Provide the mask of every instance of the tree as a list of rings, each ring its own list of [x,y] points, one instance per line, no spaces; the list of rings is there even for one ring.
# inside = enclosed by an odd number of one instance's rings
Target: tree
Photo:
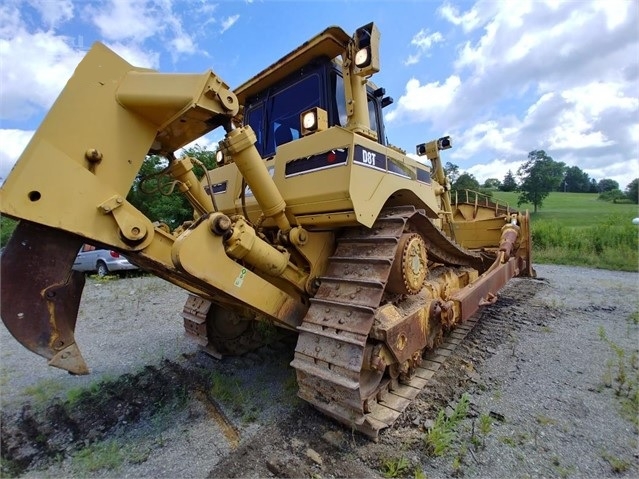
[[[476,178],[472,174],[466,173],[462,173],[453,184],[451,189],[459,191],[462,190],[478,190],[480,187],[480,185]]]
[[[618,189],[613,189],[600,193],[598,199],[600,200],[612,202],[614,203],[623,202],[627,200],[627,196],[623,192]]]
[[[637,205],[639,202],[639,178],[635,178],[632,182],[627,185],[625,192],[626,195],[629,200]]]
[[[544,200],[550,193],[558,187],[564,177],[565,167],[564,163],[556,162],[542,150],[534,150],[529,153],[527,161],[518,170],[518,175],[521,179],[520,190],[518,205],[529,203],[533,204],[535,213],[542,205]]]
[[[501,183],[500,190],[506,192],[514,191],[516,190],[518,186],[514,176],[511,170],[508,170],[503,182]]]
[[[484,188],[490,188],[499,189],[501,186],[501,182],[496,178],[489,178],[485,180],[484,184]]]
[[[603,193],[607,191],[616,190],[620,189],[619,188],[619,183],[611,179],[603,179],[598,182],[597,188],[598,186],[598,191],[599,193]]]
[[[446,175],[449,179],[452,185],[453,184],[454,184],[459,176],[459,169],[458,165],[456,165],[450,162],[447,162],[443,168]]]
[[[581,192],[586,193],[590,190],[590,179],[588,174],[576,166],[566,168],[566,173],[559,187],[559,191],[581,193]]]
[[[127,197],[128,201],[152,221],[159,221],[167,224],[170,228],[174,229],[185,221],[193,219],[193,208],[184,195],[180,193],[178,187],[168,175],[164,174],[164,170],[168,167],[168,162],[165,158],[155,155],[146,157]],[[209,169],[216,168],[215,153],[204,149],[197,146],[183,150],[183,155],[195,158],[203,163]],[[193,171],[200,179],[204,174],[204,169],[195,163]]]
[[[17,221],[5,216],[0,216],[0,246],[4,247],[8,242],[13,233],[17,225]]]
[[[588,192],[591,193],[598,193],[598,187],[597,182],[593,177],[591,180],[590,178],[589,188]]]

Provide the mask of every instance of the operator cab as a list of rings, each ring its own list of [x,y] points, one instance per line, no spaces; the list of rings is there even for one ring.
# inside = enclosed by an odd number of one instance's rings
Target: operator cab
[[[371,81],[366,81],[365,88],[359,87],[359,91],[365,90],[366,107],[362,108],[361,96],[349,82],[345,75],[367,78],[379,70],[378,49],[379,33],[372,23],[357,30],[356,35],[351,37],[338,27],[330,27],[237,88],[235,92],[240,103],[244,108],[242,121],[244,125],[250,125],[257,137],[256,147],[263,159],[273,158],[278,146],[299,139],[304,133],[300,120],[303,113],[316,109],[325,112],[325,127],[344,127],[360,132],[385,146],[386,142],[382,112],[382,108],[391,104],[393,99],[385,96],[385,89],[376,87]],[[348,55],[350,68],[346,73],[342,62]],[[356,106],[357,114],[347,108],[347,103]]]
[[[250,125],[257,135],[256,147],[264,159],[274,155],[278,146],[301,137],[301,129],[300,120],[301,114],[315,107],[325,110],[328,115],[328,126],[346,126],[347,120],[344,85],[341,68],[337,62],[327,58],[319,59],[295,72],[282,81],[247,99],[245,106],[244,123]],[[384,95],[384,89],[375,89],[369,84],[367,88],[367,102],[371,130],[376,132],[379,144],[386,145],[382,111],[383,106],[391,104],[392,100]]]

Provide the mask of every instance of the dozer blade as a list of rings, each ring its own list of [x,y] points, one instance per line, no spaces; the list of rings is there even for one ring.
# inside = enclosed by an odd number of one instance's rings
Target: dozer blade
[[[89,370],[75,342],[74,332],[80,300],[85,281],[84,274],[71,270],[76,255],[83,242],[82,238],[66,232],[20,220],[2,255],[0,270],[1,277],[0,302],[2,320],[12,335],[26,348],[48,359],[48,364],[68,371],[73,374],[88,374]]]

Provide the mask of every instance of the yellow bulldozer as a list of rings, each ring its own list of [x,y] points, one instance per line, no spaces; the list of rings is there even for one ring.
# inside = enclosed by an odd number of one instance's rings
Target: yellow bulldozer
[[[419,374],[423,353],[437,349],[446,333],[470,318],[481,306],[495,302],[498,292],[513,276],[533,276],[528,216],[469,191],[452,197],[439,153],[453,146],[448,136],[415,145],[419,162],[386,140],[382,109],[393,102],[370,78],[380,69],[378,28],[372,22],[351,34],[331,26],[234,90],[210,70],[202,74],[167,74],[132,66],[99,42],[94,45],[76,69],[0,190],[0,212],[20,221],[1,258],[1,316],[7,328],[22,345],[47,359],[49,365],[80,375],[89,372],[73,334],[85,277],[71,269],[77,252],[84,242],[117,251],[142,268],[185,289],[189,293],[182,313],[185,329],[212,355],[241,354],[260,346],[259,321],[298,333],[292,366],[296,371],[300,397],[333,418],[373,438],[393,422],[427,382]],[[149,219],[125,199],[147,154],[166,157],[168,174],[193,207],[193,219],[173,230]],[[178,155],[182,147],[221,126],[225,132],[216,154],[217,167],[198,177],[194,171],[195,159]]]

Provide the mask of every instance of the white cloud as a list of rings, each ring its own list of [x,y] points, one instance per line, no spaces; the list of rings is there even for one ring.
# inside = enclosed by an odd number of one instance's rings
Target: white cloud
[[[162,30],[166,19],[159,15],[157,10],[151,3],[144,0],[111,0],[102,4],[99,9],[92,5],[87,8],[87,13],[92,16],[92,21],[98,28],[102,37],[108,40],[119,42],[126,40],[141,42]]]
[[[413,78],[407,82],[405,94],[400,99],[396,108],[385,115],[385,119],[390,122],[400,119],[406,119],[410,121],[427,121],[433,118],[444,109],[448,108],[451,104],[461,83],[460,79],[457,75],[452,75],[442,84],[439,82],[433,82],[421,85],[418,79]]]
[[[222,20],[221,25],[221,33],[223,33],[233,26],[236,23],[240,16],[239,14],[235,14],[237,15],[230,16]]]
[[[185,149],[187,149],[195,147],[199,147],[206,151],[216,151],[218,147],[218,143],[224,138],[224,133],[220,131],[216,130],[201,137],[184,146],[182,149],[178,150],[177,155],[178,157],[183,154]]]
[[[504,181],[503,180],[509,170],[514,174],[516,174],[518,169],[525,161],[514,162],[510,161],[510,162],[503,159],[495,159],[487,163],[478,163],[464,170],[466,172],[473,175],[481,185],[489,178],[496,178],[500,181]]]
[[[31,34],[18,27],[9,38],[0,38],[0,64],[11,65],[11,68],[0,68],[0,84],[2,84],[2,94],[0,98],[0,118],[24,120],[36,112],[48,109],[63,87],[84,54],[74,49],[65,38],[49,32],[38,32]]]
[[[444,19],[457,26],[462,26],[466,32],[471,31],[480,25],[480,21],[478,12],[475,7],[461,15],[459,9],[449,3],[445,3],[439,8],[438,12]]]
[[[45,25],[49,28],[55,27],[64,22],[73,18],[73,14],[74,8],[71,0],[29,0],[29,4],[39,12]]]
[[[116,42],[117,43],[105,43],[105,45],[111,49],[125,60],[132,65],[137,67],[159,69],[160,57],[159,53],[133,44]]]
[[[150,50],[148,42],[153,39],[158,39],[163,44],[171,46],[167,50],[175,63],[181,54],[194,54],[198,49],[194,35],[186,32],[193,30],[192,25],[185,29],[184,20],[181,15],[174,11],[172,0],[110,0],[99,7],[91,6],[87,7],[87,12],[91,14],[93,23],[98,27],[102,36],[116,44],[138,52],[138,56],[143,50]],[[215,9],[201,5],[197,10],[197,18],[203,12],[211,12]],[[155,58],[156,53],[152,52],[148,56]],[[186,8],[183,13],[187,14],[190,10]]]
[[[411,41],[411,44],[418,48],[418,52],[410,55],[405,62],[405,65],[409,65],[417,63],[423,55],[427,55],[432,46],[443,41],[443,37],[440,32],[429,33],[429,30],[422,29],[415,35]]]
[[[6,179],[15,162],[21,154],[35,132],[15,129],[0,129],[0,183]]]
[[[465,37],[458,46],[453,72],[444,83],[433,82],[422,85],[419,78],[411,78],[407,83],[405,92],[386,117],[391,122],[402,123],[429,122],[434,130],[456,132],[456,150],[451,154],[463,169],[464,163],[477,162],[474,173],[502,178],[505,173],[495,174],[498,167],[520,161],[532,149],[545,149],[555,160],[578,166],[598,178],[616,174],[615,165],[635,165],[639,157],[639,93],[636,86],[639,79],[639,38],[636,32],[639,4],[631,1],[580,2],[577,9],[574,3],[531,1],[499,2],[481,0],[462,12],[453,3],[446,3],[438,10],[441,16],[459,29]]]

